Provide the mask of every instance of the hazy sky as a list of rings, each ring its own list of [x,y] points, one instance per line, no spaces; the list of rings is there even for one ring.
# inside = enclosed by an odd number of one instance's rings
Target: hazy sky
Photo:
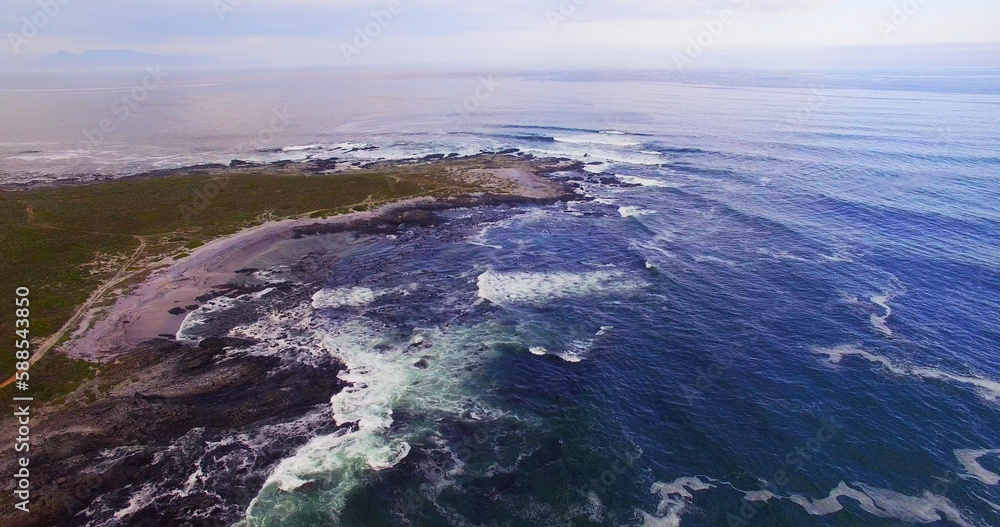
[[[0,0],[0,26],[5,36],[0,55],[4,62],[27,62],[58,51],[77,53],[93,49],[129,49],[160,54],[186,54],[216,57],[225,65],[288,65],[476,64],[521,67],[692,67],[749,56],[746,50],[791,62],[802,56],[802,48],[869,46],[885,48],[874,52],[921,61],[901,47],[916,44],[1000,44],[1000,0],[331,0]],[[999,47],[961,51],[956,60],[984,61],[1000,67]],[[873,56],[871,49],[856,56]]]

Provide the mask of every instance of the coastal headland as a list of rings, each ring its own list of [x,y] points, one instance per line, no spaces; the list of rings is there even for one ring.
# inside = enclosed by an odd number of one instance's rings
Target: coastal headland
[[[0,189],[0,237],[13,254],[0,265],[13,286],[31,288],[33,319],[31,373],[32,437],[32,514],[17,518],[18,525],[75,525],[73,517],[103,495],[153,477],[142,467],[159,452],[190,434],[212,434],[270,420],[284,422],[300,418],[343,388],[336,357],[322,363],[277,369],[277,359],[237,353],[247,343],[234,338],[209,338],[195,344],[174,339],[187,313],[215,299],[255,293],[241,284],[239,278],[255,271],[250,264],[284,241],[331,233],[391,234],[402,228],[433,226],[438,211],[472,206],[554,202],[580,198],[570,183],[583,177],[580,163],[505,152],[463,157],[449,156],[345,166],[329,159],[293,163],[212,165],[164,171],[102,181]],[[264,466],[289,454],[299,445],[293,439],[257,461]],[[0,526],[15,521],[9,492],[3,492]],[[231,496],[232,503],[246,503],[257,489],[251,477],[245,496]],[[0,455],[0,466],[14,471],[14,451]],[[0,441],[13,442],[16,426],[2,426]],[[14,374],[13,361],[3,357],[3,380]],[[0,328],[12,331],[13,320],[2,319]],[[2,390],[14,390],[10,378]],[[294,384],[294,398],[285,393]],[[114,451],[113,461],[101,461]]]

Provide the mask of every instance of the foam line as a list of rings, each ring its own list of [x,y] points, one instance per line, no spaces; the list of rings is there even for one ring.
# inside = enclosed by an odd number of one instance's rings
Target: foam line
[[[887,322],[888,318],[892,315],[892,310],[888,303],[891,299],[891,297],[887,295],[877,295],[870,298],[872,303],[883,308],[886,313],[882,316],[872,314],[870,319],[873,327],[887,337],[891,337],[893,334],[892,330],[888,327]]]
[[[978,480],[987,485],[1000,485],[1000,475],[996,474],[982,466],[978,460],[989,455],[1000,455],[1000,450],[955,450],[954,454],[966,471],[966,476]]]
[[[975,387],[982,397],[990,401],[1000,400],[1000,382],[985,378],[976,376],[958,375],[935,368],[917,367],[897,363],[886,357],[874,354],[852,345],[844,345],[833,348],[816,348],[813,352],[827,357],[830,364],[839,365],[845,357],[856,356],[883,367],[891,373],[901,376],[909,376],[968,385]]]
[[[826,498],[814,499],[798,495],[791,496],[787,499],[803,507],[809,514],[821,516],[838,512],[844,509],[840,498],[852,499],[865,511],[877,517],[898,519],[906,522],[928,524],[946,520],[962,527],[974,527],[948,498],[926,491],[920,497],[910,496],[889,490],[875,488],[864,484],[855,483],[853,488],[842,481]]]
[[[642,513],[643,520],[642,527],[680,527],[681,515],[694,498],[694,493],[720,487],[726,487],[742,493],[747,502],[768,502],[774,500],[784,500],[797,504],[809,514],[815,516],[825,516],[844,510],[844,498],[855,501],[861,509],[879,518],[891,518],[910,523],[930,524],[946,520],[961,527],[975,527],[948,498],[926,491],[919,496],[911,496],[890,490],[877,488],[861,483],[848,484],[842,481],[823,498],[812,498],[801,495],[779,496],[767,490],[743,491],[728,482],[715,480],[702,476],[680,478],[671,483],[655,482],[650,491],[661,496],[661,500],[655,515]]]
[[[650,492],[659,495],[661,499],[655,515],[642,512],[643,522],[641,527],[679,527],[681,523],[681,516],[693,498],[693,493],[708,490],[715,487],[712,482],[699,476],[693,477],[682,477],[670,483],[656,482],[651,487]]]

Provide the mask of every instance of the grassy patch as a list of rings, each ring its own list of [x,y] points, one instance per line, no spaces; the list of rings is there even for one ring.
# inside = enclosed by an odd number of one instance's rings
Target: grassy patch
[[[0,275],[5,276],[4,309],[0,309],[0,335],[13,339],[14,291],[19,286],[31,288],[31,334],[36,339],[53,334],[70,318],[77,307],[118,270],[111,266],[90,265],[101,257],[119,258],[123,263],[138,249],[141,237],[147,244],[142,255],[146,263],[170,254],[179,259],[212,238],[230,234],[268,218],[295,216],[321,211],[324,216],[419,195],[454,194],[470,187],[449,177],[446,169],[423,165],[319,176],[273,170],[203,172],[156,177],[133,178],[92,184],[21,191],[0,191],[0,243],[4,248],[4,258],[0,259]],[[34,365],[30,374],[36,397],[43,392],[52,398],[73,386],[73,381],[85,378],[91,365],[51,354]],[[14,374],[13,352],[0,353],[0,380]]]
[[[54,400],[74,391],[84,382],[93,378],[96,373],[96,364],[80,360],[72,359],[62,354],[50,352],[34,364],[30,372],[31,394],[37,403],[42,403]]]

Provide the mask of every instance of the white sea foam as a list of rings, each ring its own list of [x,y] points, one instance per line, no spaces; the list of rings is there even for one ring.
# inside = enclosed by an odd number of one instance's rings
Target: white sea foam
[[[841,297],[844,302],[850,305],[860,305],[861,303],[860,299],[856,296],[841,292]]]
[[[583,359],[580,355],[575,352],[569,351],[556,355],[561,359],[566,362],[571,363],[580,363]]]
[[[892,315],[892,310],[888,303],[892,298],[886,293],[885,295],[875,295],[870,298],[870,301],[874,304],[881,307],[885,310],[885,314],[881,316],[880,315],[872,314],[870,318],[873,327],[887,337],[891,337],[893,334],[892,330],[888,327],[887,322],[888,318]]]
[[[268,288],[262,290],[255,293],[251,293],[249,296],[254,300],[259,300],[268,295],[276,290],[276,289],[272,287]]]
[[[823,516],[841,511],[844,507],[839,498],[848,498],[854,500],[863,510],[877,517],[898,519],[905,522],[929,524],[946,520],[962,527],[974,527],[948,498],[926,491],[920,497],[910,496],[889,490],[874,488],[863,484],[853,483],[854,487],[842,482],[825,497],[819,500],[797,495],[786,498],[801,506],[811,515]]]
[[[654,179],[627,175],[621,175],[619,174],[615,176],[622,181],[629,184],[640,185],[644,187],[676,188],[680,186],[678,185]]]
[[[635,217],[656,214],[656,211],[643,209],[639,207],[633,206],[623,206],[618,209],[619,214],[624,218]]]
[[[308,145],[294,145],[288,146],[281,148],[282,152],[293,152],[315,150],[327,147],[326,145],[320,144],[310,144]]]
[[[131,515],[140,510],[150,503],[156,496],[156,486],[152,484],[145,484],[131,496],[128,505],[124,508],[114,513],[115,519],[120,519]]]
[[[652,154],[618,148],[608,147],[613,145],[578,142],[560,142],[558,148],[524,148],[523,152],[541,157],[562,157],[585,163],[600,162],[602,165],[586,165],[583,170],[593,173],[604,173],[607,167],[612,164],[620,164],[655,166],[661,166],[664,162],[664,158],[658,153]]]
[[[744,493],[744,499],[751,502],[767,502],[777,497],[772,493],[765,490],[759,490],[757,491],[749,491]]]
[[[954,454],[965,469],[968,477],[976,479],[987,485],[1000,485],[1000,475],[996,474],[982,466],[979,462],[979,459],[991,455],[1000,455],[1000,450],[955,450]]]
[[[495,227],[501,225],[501,221],[496,223],[486,224],[477,234],[470,237],[467,241],[469,244],[498,249],[503,249],[503,246],[488,243],[488,236],[490,231]]]
[[[642,527],[678,527],[681,523],[681,516],[694,497],[692,493],[703,491],[714,488],[713,484],[699,476],[693,477],[682,477],[670,483],[657,482],[652,485],[650,492],[659,495],[661,500],[655,514],[651,515],[645,512],[640,511],[643,518]]]
[[[343,428],[332,434],[312,439],[292,456],[281,461],[269,477],[264,487],[290,492],[315,479],[334,477],[336,483],[329,499],[336,506],[342,505],[346,492],[369,474],[392,467],[406,457],[411,447],[405,440],[389,438],[385,432],[391,424],[394,406],[420,371],[412,366],[412,357],[405,353],[406,344],[383,352],[374,349],[379,342],[379,334],[355,319],[335,327],[324,322],[309,320],[289,326],[301,329],[304,325],[313,327],[311,345],[339,358],[347,368],[338,377],[348,385],[331,398],[332,417],[338,425],[355,424],[350,428]]]
[[[504,248],[500,245],[490,244],[484,243],[472,240],[468,240],[467,243],[478,246],[483,247],[494,249],[498,249],[499,250]]]
[[[842,255],[838,253],[838,254],[829,255],[821,254],[820,258],[824,261],[836,263],[852,263],[855,261],[849,256]]]
[[[478,232],[467,239],[468,243],[476,245],[498,249],[504,248],[499,245],[489,243],[489,235],[493,230],[510,228],[513,224],[523,224],[538,221],[542,221],[548,219],[552,213],[548,210],[544,209],[531,209],[530,211],[522,213],[497,221],[484,224]],[[567,205],[568,208],[574,201]]]
[[[365,287],[342,287],[344,288],[324,289],[319,291],[312,296],[312,305],[314,309],[323,309],[347,307],[358,307],[374,302],[380,294],[369,288]]]
[[[974,493],[972,494],[988,505],[993,509],[998,512],[1000,512],[1000,504],[995,503]]]
[[[555,136],[554,140],[561,143],[580,144],[590,144],[614,146],[637,146],[642,143],[638,141],[626,139],[624,134],[583,134],[574,136]]]
[[[478,277],[478,297],[500,305],[521,304],[543,304],[556,299],[578,296],[604,295],[635,290],[639,284],[626,278],[623,272],[605,270],[582,273],[559,272],[543,273],[516,272],[512,273],[500,273],[490,269]]]
[[[539,356],[553,355],[566,362],[573,363],[578,363],[582,362],[583,358],[580,354],[580,352],[585,350],[591,342],[589,341],[582,343],[575,343],[572,350],[563,351],[559,353],[552,353],[549,349],[540,346],[530,347],[529,352],[534,355]]]
[[[487,324],[445,331],[435,328],[416,330],[409,340],[401,341],[389,330],[358,315],[344,321],[335,322],[322,317],[313,317],[307,324],[313,328],[314,345],[341,360],[347,368],[338,376],[349,385],[331,398],[332,417],[338,425],[352,424],[332,434],[312,439],[292,456],[279,462],[246,514],[252,526],[261,519],[273,515],[276,507],[301,505],[292,491],[311,481],[322,481],[323,504],[336,512],[342,508],[350,491],[379,472],[395,466],[409,455],[410,449],[410,432],[390,432],[395,411],[402,410],[411,415],[463,415],[471,399],[462,387],[472,365],[486,359],[492,348],[480,344],[496,339],[493,326]],[[493,415],[493,411],[480,405],[474,414],[481,417]]]
[[[670,240],[664,237],[658,236],[656,240],[637,242],[633,241],[630,245],[632,248],[641,250],[645,252],[652,252],[667,259],[676,259],[677,255],[663,248],[658,242],[669,242]],[[646,269],[651,269],[655,267],[655,262],[651,261],[647,261]]]
[[[974,527],[958,508],[946,497],[926,491],[919,496],[912,496],[889,490],[877,488],[861,483],[848,484],[841,482],[824,498],[813,498],[801,495],[780,496],[766,490],[743,491],[730,483],[701,476],[680,478],[671,483],[656,482],[650,491],[660,495],[661,501],[655,515],[642,513],[643,520],[642,527],[678,527],[681,522],[681,515],[694,498],[694,493],[720,487],[730,488],[742,493],[747,502],[768,502],[774,500],[785,500],[800,505],[809,515],[824,516],[844,510],[843,497],[852,500],[863,510],[877,517],[898,519],[904,522],[928,524],[943,521],[948,521],[961,527]]]
[[[343,142],[335,145],[336,148],[343,150],[347,150],[364,149],[371,148],[375,145],[369,143],[353,142]]]
[[[710,263],[719,264],[735,268],[739,266],[739,264],[733,261],[709,255],[695,255],[692,257],[696,263]]]
[[[934,368],[916,367],[904,364],[899,364],[886,357],[874,354],[852,345],[843,345],[833,348],[814,348],[815,353],[828,357],[828,362],[832,364],[840,364],[844,357],[851,356],[860,357],[872,363],[879,364],[891,373],[902,376],[913,376],[918,378],[945,381],[974,386],[985,400],[996,401],[1000,396],[1000,383],[983,377],[959,375]]]
[[[179,328],[175,336],[176,340],[180,342],[191,343],[196,343],[202,339],[197,334],[199,329],[205,326],[212,319],[212,314],[224,311],[236,307],[237,301],[228,297],[223,296],[210,300],[196,309],[191,311],[186,315]]]
[[[598,164],[588,164],[584,166],[584,171],[590,173],[595,174],[599,174],[604,173],[611,163],[602,162]]]
[[[805,263],[810,261],[806,258],[802,257],[788,251],[772,251],[759,247],[757,253],[775,259],[780,260],[800,262]]]

